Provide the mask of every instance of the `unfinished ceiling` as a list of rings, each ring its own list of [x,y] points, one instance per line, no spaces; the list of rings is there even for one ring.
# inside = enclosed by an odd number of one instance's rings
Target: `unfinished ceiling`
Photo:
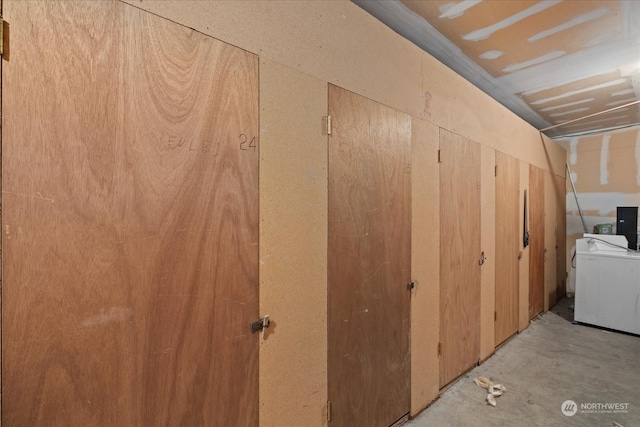
[[[640,104],[627,105],[640,100],[640,2],[612,0],[571,0],[517,1],[493,0],[436,1],[396,0],[351,0],[394,30],[428,52],[550,137],[557,137],[596,132],[640,124]]]

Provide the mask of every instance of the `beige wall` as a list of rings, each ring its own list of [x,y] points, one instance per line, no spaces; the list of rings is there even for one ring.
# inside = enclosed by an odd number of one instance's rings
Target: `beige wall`
[[[598,224],[616,223],[616,206],[640,206],[640,126],[594,135],[564,139],[558,143],[567,150],[567,162],[570,166],[580,206],[584,217],[588,232],[592,232],[593,227]],[[575,246],[575,242],[584,232],[569,179],[567,179],[566,207],[567,213],[567,259],[570,278],[567,284],[568,291],[572,293],[575,289],[575,269],[570,267],[570,262]]]
[[[429,403],[436,399],[439,393],[439,361],[438,357],[440,298],[439,278],[440,258],[439,246],[440,238],[439,205],[439,174],[437,152],[439,145],[439,128],[425,121],[413,118],[412,125],[412,259],[411,265],[412,276],[416,286],[412,292],[411,307],[411,324],[423,326],[411,329],[411,413],[415,414],[421,410]]]
[[[321,131],[321,116],[326,114],[327,94],[326,83],[332,83],[413,116],[412,205],[412,274],[417,284],[412,296],[411,363],[411,414],[417,413],[438,396],[439,276],[439,221],[437,149],[439,128],[447,129],[482,144],[483,189],[482,194],[483,217],[482,244],[488,259],[483,271],[482,288],[481,355],[483,359],[493,352],[493,304],[495,193],[492,174],[495,149],[522,160],[528,172],[528,163],[563,176],[565,151],[482,92],[349,1],[154,1],[126,0],[126,2],[259,55],[260,61],[260,154],[260,256],[260,314],[270,314],[275,327],[266,334],[260,349],[260,417],[262,426],[292,425],[319,426],[326,424],[326,254],[327,140]],[[528,281],[520,281],[521,306],[528,301]],[[528,279],[526,250],[519,272]],[[521,183],[527,183],[528,173],[521,173]],[[521,320],[520,329],[526,327],[527,319]]]
[[[270,426],[282,425],[282,420],[304,419],[312,425],[325,424],[327,339],[327,293],[326,284],[327,270],[327,136],[319,132],[320,119],[327,111],[327,83],[266,59],[260,60],[260,313],[272,318],[272,326],[266,330],[260,345],[260,413],[261,425]],[[300,357],[301,349],[305,357]]]

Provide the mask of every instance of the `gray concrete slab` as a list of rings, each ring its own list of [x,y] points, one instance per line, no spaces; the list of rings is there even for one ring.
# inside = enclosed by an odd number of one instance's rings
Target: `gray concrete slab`
[[[427,409],[404,425],[410,427],[445,426],[613,426],[615,421],[625,427],[640,426],[640,337],[571,323],[573,316],[569,306],[574,303],[572,298],[563,298],[557,306],[532,322],[528,328],[499,348],[491,358],[461,378],[449,388]],[[484,376],[507,387],[507,391],[496,399],[496,408],[486,404],[486,390],[477,386],[472,379],[478,376]],[[560,408],[567,399],[575,402],[577,411],[573,416],[565,416]]]

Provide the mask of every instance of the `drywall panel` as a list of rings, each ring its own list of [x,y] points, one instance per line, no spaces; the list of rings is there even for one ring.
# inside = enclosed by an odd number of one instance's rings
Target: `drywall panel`
[[[495,171],[496,157],[495,150],[486,146],[481,146],[481,250],[484,254],[484,263],[481,268],[480,311],[480,360],[484,361],[492,354],[495,348],[495,324],[494,320],[495,306],[496,255],[496,200]]]
[[[616,206],[640,206],[640,125],[631,128],[595,135],[571,138],[560,141],[561,146],[567,150],[567,158],[588,232],[592,231],[594,226],[600,224],[616,224]],[[567,176],[565,197],[566,213],[565,221],[567,270],[570,274],[566,290],[574,292],[575,276],[575,269],[570,267],[576,239],[582,236],[584,230],[570,182]]]
[[[529,184],[529,164],[520,160],[520,184],[519,207],[520,214],[519,225],[520,242],[519,277],[519,303],[518,314],[519,312],[518,331],[520,332],[527,328],[529,321],[529,258],[530,251],[528,245],[525,249],[523,242],[523,233],[525,229],[524,219],[525,191],[527,191],[527,217],[529,214],[529,196],[528,192]]]
[[[327,136],[321,133],[321,117],[327,114],[327,83],[263,58],[260,62],[260,309],[261,315],[270,315],[272,324],[263,336],[260,349],[260,421],[263,426],[289,425],[293,419],[297,425],[321,426],[326,424],[327,379],[326,375],[327,353],[326,319],[327,209]]]
[[[289,66],[324,81],[336,84],[366,97],[417,117],[421,117],[424,103],[420,94],[421,82],[421,50],[394,32],[356,5],[348,1],[250,1],[153,1],[125,0],[129,3],[245,49],[258,55]]]
[[[439,331],[439,244],[440,240],[439,217],[439,169],[437,157],[439,128],[429,123],[418,119],[412,119],[412,260],[411,264],[412,276],[416,286],[412,293],[411,310],[411,414],[415,415],[439,396],[439,374],[438,353]]]

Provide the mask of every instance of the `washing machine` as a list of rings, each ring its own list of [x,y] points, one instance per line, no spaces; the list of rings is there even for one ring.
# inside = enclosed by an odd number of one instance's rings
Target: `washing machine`
[[[626,236],[585,234],[583,238],[576,241],[576,279],[574,320],[583,323],[635,334],[640,334],[640,252],[626,249],[628,244]]]

